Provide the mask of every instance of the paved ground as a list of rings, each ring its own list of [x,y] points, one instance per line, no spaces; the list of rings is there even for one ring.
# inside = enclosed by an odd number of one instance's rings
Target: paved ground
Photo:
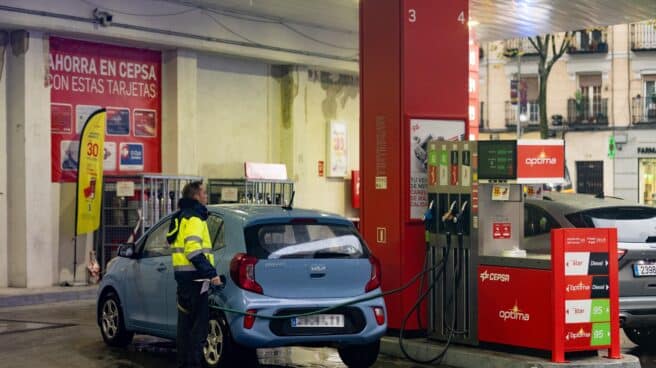
[[[0,308],[0,366],[8,368],[14,367],[106,367],[128,368],[126,367],[162,368],[175,367],[175,353],[170,342],[145,336],[137,336],[134,343],[128,349],[114,349],[104,346],[94,319],[95,307],[94,301],[87,300],[51,304],[8,308]],[[266,367],[322,367],[331,368],[344,367],[334,349],[316,349],[288,348],[290,349],[260,350],[259,354]],[[623,337],[623,351],[639,356],[643,368],[656,368],[656,351],[647,351],[636,347]],[[381,356],[374,367],[418,368],[423,366],[388,357]]]
[[[162,368],[175,367],[175,353],[170,342],[145,336],[136,336],[133,344],[127,349],[113,349],[104,345],[95,322],[95,301],[87,300],[42,305],[6,308],[0,308],[0,366],[5,368],[22,367],[50,367],[75,368],[79,367],[118,368],[136,367],[153,368]],[[345,367],[334,349],[313,349],[291,348],[292,349],[260,350],[259,353],[266,367],[325,367],[330,368]],[[374,367],[417,368],[422,366],[382,356]]]

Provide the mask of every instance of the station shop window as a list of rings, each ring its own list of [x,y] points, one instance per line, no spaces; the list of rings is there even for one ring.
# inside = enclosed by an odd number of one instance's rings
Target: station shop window
[[[656,170],[656,158],[647,158],[643,159],[639,159],[639,200],[640,204],[652,206],[656,206],[656,188],[655,184]]]

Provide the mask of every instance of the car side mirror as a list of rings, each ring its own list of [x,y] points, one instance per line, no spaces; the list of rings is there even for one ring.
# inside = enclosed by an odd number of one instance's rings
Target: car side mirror
[[[135,244],[133,243],[128,243],[124,244],[121,244],[118,251],[118,256],[120,257],[129,258],[133,258],[135,254]]]

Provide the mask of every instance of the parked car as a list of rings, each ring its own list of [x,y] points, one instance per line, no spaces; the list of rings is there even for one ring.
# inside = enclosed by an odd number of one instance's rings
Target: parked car
[[[343,217],[313,210],[287,209],[275,206],[221,205],[209,207],[208,223],[218,273],[226,275],[226,283],[222,289],[212,291],[210,298],[221,306],[266,316],[301,314],[380,293],[381,268],[351,222]],[[274,320],[215,310],[211,310],[209,333],[204,349],[204,362],[207,367],[234,367],[256,362],[255,349],[296,345],[335,346],[345,364],[351,367],[369,367],[376,361],[380,342],[387,326],[384,298],[378,297],[316,315]],[[97,303],[97,319],[103,339],[109,346],[127,346],[136,332],[175,340],[177,316],[176,290],[171,261],[171,249],[165,240],[171,217],[167,217],[148,230],[136,243],[121,246],[118,256],[111,261],[100,285]]]
[[[619,282],[620,304],[620,320],[627,337],[636,344],[644,346],[656,346],[656,208],[636,204],[616,198],[577,194],[552,193],[545,194],[544,200],[527,200],[525,204],[524,225],[525,231],[524,248],[531,252],[550,253],[549,236],[551,229],[573,227],[585,228],[600,227],[616,227],[618,234]]]

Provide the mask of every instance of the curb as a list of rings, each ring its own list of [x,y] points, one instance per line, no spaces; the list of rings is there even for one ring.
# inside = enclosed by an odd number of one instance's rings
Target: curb
[[[507,353],[498,351],[452,344],[449,349],[441,364],[452,367],[521,368],[550,368],[563,367],[586,368],[601,367],[624,368],[641,368],[639,358],[624,353],[622,359],[616,360],[607,359],[602,357],[594,357],[574,358],[571,362],[563,364],[552,363],[547,359],[533,356]],[[444,344],[435,341],[424,339],[409,339],[404,341],[404,347],[410,355],[421,360],[427,360],[437,355],[442,349]],[[398,358],[407,359],[400,349],[398,337],[383,337],[381,341],[381,353]]]
[[[97,294],[97,288],[87,288],[82,290],[59,291],[28,294],[16,295],[0,296],[0,308],[14,307],[32,305],[70,301],[96,299]]]

